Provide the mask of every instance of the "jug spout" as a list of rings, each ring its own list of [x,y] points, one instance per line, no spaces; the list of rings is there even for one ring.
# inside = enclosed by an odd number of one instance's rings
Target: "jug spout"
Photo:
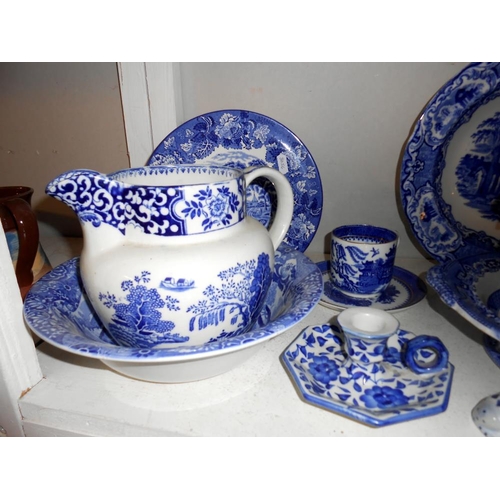
[[[46,194],[60,200],[74,210],[81,222],[90,222],[96,227],[107,222],[112,218],[115,224],[121,224],[123,217],[123,210],[116,209],[116,200],[120,199],[122,188],[121,184],[94,170],[78,169],[63,173],[50,182],[46,188]]]

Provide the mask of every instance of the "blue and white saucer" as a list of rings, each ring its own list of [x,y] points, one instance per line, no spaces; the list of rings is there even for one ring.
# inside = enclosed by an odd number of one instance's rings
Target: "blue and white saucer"
[[[299,138],[285,126],[273,119],[264,115],[246,110],[231,109],[210,112],[196,117],[182,124],[168,135],[156,148],[148,161],[148,165],[177,164],[201,164],[208,163],[212,166],[228,166],[239,168],[256,165],[268,165],[280,171],[289,181],[294,194],[294,213],[291,225],[283,242],[302,252],[306,250],[317,231],[321,218],[323,203],[323,195],[320,175],[315,162],[309,151]],[[260,179],[246,188],[247,213],[267,227],[272,219],[276,198],[273,184]]]
[[[391,368],[381,377],[374,381],[370,379],[362,382],[357,378],[345,376],[343,366],[347,358],[340,330],[337,325],[326,325],[308,326],[289,346],[281,356],[285,368],[290,375],[300,394],[307,402],[371,426],[379,427],[438,414],[446,410],[448,404],[454,368],[449,362],[445,369],[437,374],[422,376],[411,371],[403,364],[401,354],[403,347],[408,340],[414,337],[412,333],[401,330],[389,340],[384,362]]]
[[[355,306],[370,306],[393,313],[402,311],[415,305],[423,299],[426,295],[426,287],[423,281],[411,272],[399,267],[395,266],[391,283],[375,302],[369,299],[360,299],[351,297],[344,294],[332,284],[329,272],[330,261],[322,261],[317,264],[322,273],[324,284],[323,293],[320,300],[320,304],[338,311]]]

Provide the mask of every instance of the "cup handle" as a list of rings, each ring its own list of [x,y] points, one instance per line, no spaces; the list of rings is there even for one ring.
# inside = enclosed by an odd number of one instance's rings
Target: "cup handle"
[[[244,170],[244,175],[247,186],[258,177],[263,177],[272,182],[276,190],[277,198],[277,210],[273,221],[271,225],[268,229],[275,251],[285,237],[290,226],[293,214],[293,208],[294,202],[293,191],[287,178],[279,171],[267,166],[257,166],[255,167],[249,167]]]
[[[446,348],[439,338],[427,335],[420,335],[409,340],[406,344],[404,354],[404,361],[410,370],[418,374],[430,374],[442,371],[448,365],[449,354]],[[434,355],[433,359],[428,362],[425,361],[425,357],[424,350],[431,351]]]
[[[37,254],[39,242],[39,232],[37,219],[30,205],[24,200],[20,198],[14,198],[1,203],[10,213],[16,224],[19,243],[19,252],[16,267],[16,276],[21,292],[23,299],[33,282],[33,275],[32,268]]]

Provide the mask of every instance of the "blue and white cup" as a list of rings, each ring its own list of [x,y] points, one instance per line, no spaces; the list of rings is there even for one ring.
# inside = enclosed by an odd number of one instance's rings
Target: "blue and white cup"
[[[332,232],[330,266],[330,275],[332,284],[345,294],[352,297],[376,299],[386,288],[392,280],[396,251],[400,239],[396,232],[388,229],[371,225],[345,225],[335,228]]]

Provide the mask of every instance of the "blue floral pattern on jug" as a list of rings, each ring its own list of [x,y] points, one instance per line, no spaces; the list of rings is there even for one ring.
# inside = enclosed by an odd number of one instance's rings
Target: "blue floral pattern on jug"
[[[323,202],[322,188],[319,172],[310,153],[302,142],[288,129],[273,119],[261,114],[243,110],[221,110],[198,116],[181,125],[164,139],[151,156],[147,164],[153,166],[169,164],[201,164],[205,163],[242,169],[249,166],[267,165],[277,169],[288,178],[294,193],[294,214],[292,222],[284,241],[299,250],[304,251],[312,240],[317,230],[321,217]],[[248,186],[246,191],[247,213],[262,223],[265,227],[269,227],[276,204],[274,189],[271,183],[255,182]]]
[[[189,332],[204,329],[212,325],[216,326],[230,318],[230,323],[234,328],[229,331],[225,331],[211,341],[236,336],[250,329],[256,320],[271,281],[271,273],[269,256],[263,252],[259,257],[230,268],[219,273],[220,286],[209,285],[203,292],[205,299],[187,308],[186,313],[190,313]],[[121,289],[128,294],[121,298],[109,293],[99,293],[99,299],[105,307],[115,309],[108,327],[109,334],[118,343],[124,346],[151,347],[162,344],[176,344],[189,341],[190,337],[173,331],[176,327],[175,323],[162,318],[168,316],[168,311],[180,311],[177,299],[169,295],[161,296],[159,292],[163,287],[147,287],[150,280],[150,273],[145,271],[131,280],[126,280],[121,283]]]
[[[446,410],[450,394],[453,371],[453,365],[449,364],[441,371],[431,375],[421,376],[410,371],[404,362],[403,352],[407,343],[415,337],[412,333],[402,330],[389,339],[389,343],[384,352],[371,352],[368,345],[355,344],[352,350],[359,349],[358,356],[361,361],[365,352],[367,363],[353,361],[348,357],[342,333],[337,325],[326,324],[307,327],[288,347],[282,355],[282,360],[293,381],[306,401],[323,408],[372,426],[382,426],[436,414]],[[371,362],[381,357],[382,362]]]
[[[72,171],[62,175],[47,185],[46,192],[69,205],[78,215],[81,221],[91,223],[96,227],[102,224],[111,225],[124,234],[128,223],[139,228],[145,233],[163,236],[174,236],[203,233],[235,225],[244,218],[243,205],[243,196],[244,182],[242,177],[232,179],[230,170],[210,168],[182,166],[166,166],[128,169],[106,176],[91,170],[81,169]],[[131,181],[151,181],[156,176],[181,174],[185,171],[202,175],[206,173],[219,174],[221,186],[214,189],[203,183],[184,186],[153,186],[126,184]]]

